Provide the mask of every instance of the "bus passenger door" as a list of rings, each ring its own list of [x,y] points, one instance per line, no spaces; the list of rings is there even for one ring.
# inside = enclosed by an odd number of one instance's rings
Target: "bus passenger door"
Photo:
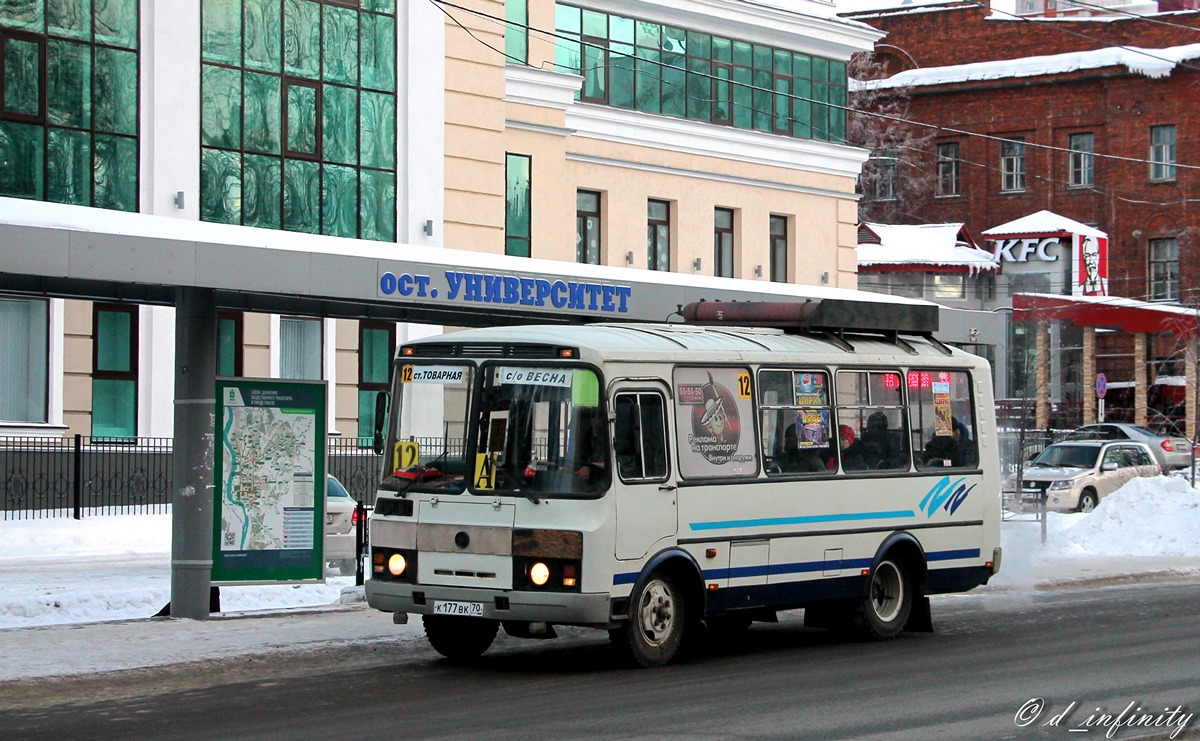
[[[677,528],[677,493],[669,459],[666,388],[658,384],[651,386],[640,384],[619,384],[614,396],[613,447],[616,464],[612,493],[615,503],[615,557],[624,560],[642,558],[657,542],[675,535]]]

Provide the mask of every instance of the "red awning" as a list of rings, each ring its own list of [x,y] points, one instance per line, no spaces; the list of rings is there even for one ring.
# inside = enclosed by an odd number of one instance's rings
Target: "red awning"
[[[1117,297],[1091,296],[1073,296],[1042,294],[1013,294],[1014,321],[1069,321],[1076,326],[1113,328],[1129,334],[1146,333],[1170,333],[1180,338],[1196,337],[1200,310],[1171,303],[1157,303]]]

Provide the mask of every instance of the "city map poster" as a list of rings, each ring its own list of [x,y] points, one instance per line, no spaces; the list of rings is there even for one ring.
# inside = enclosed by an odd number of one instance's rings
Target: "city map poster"
[[[212,584],[323,582],[324,577],[323,542],[325,506],[326,383],[322,381],[284,381],[272,379],[217,378],[216,389],[216,439],[214,447],[214,522]]]

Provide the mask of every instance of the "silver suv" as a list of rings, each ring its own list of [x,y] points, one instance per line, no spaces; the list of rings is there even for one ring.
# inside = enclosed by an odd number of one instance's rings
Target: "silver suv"
[[[1160,475],[1162,470],[1148,445],[1139,442],[1072,441],[1052,444],[1025,466],[1022,481],[1022,500],[1027,504],[1035,504],[1044,497],[1049,510],[1091,512],[1101,499],[1116,490],[1134,477],[1150,477]]]

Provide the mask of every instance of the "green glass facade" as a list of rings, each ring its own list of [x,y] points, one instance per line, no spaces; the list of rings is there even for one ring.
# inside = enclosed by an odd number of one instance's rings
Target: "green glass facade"
[[[94,310],[93,325],[92,434],[98,437],[132,437],[137,435],[137,336],[138,326],[136,306],[109,306],[97,305]]]
[[[558,70],[584,75],[584,84],[577,97],[586,101],[796,137],[844,143],[846,135],[847,65],[843,62],[681,28],[560,4],[556,5],[557,63]]]
[[[528,0],[505,0],[505,15],[507,23],[505,29],[505,53],[511,63],[528,64]]]
[[[136,212],[138,205],[138,40],[139,18],[137,0],[0,0],[0,195]]]
[[[395,241],[396,193],[396,0],[362,0],[358,3],[311,0],[202,0],[201,157],[201,216],[203,220],[383,241]]]
[[[379,392],[387,390],[390,378],[390,369],[395,347],[395,326],[373,326],[365,324],[360,324],[360,378],[358,398],[358,437],[364,441],[369,441],[373,436],[375,424],[376,398]]]
[[[507,153],[506,162],[505,254],[513,256],[531,257],[531,156]]]

